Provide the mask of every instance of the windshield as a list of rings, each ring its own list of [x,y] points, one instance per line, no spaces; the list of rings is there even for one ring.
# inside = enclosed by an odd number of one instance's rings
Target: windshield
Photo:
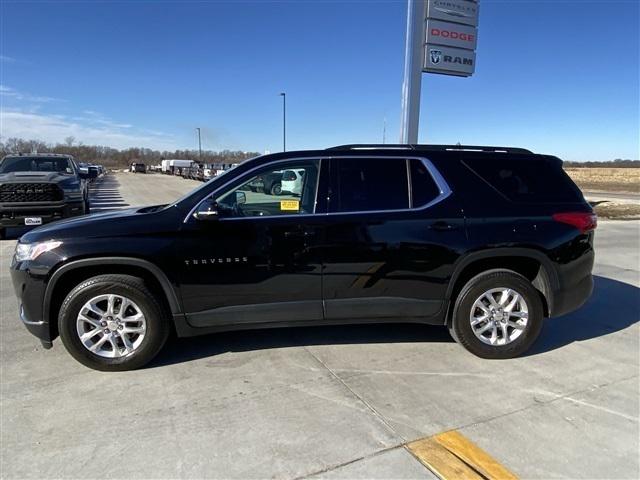
[[[70,159],[63,157],[11,157],[3,159],[0,163],[0,174],[4,173],[19,172],[55,172],[73,174],[74,172]]]

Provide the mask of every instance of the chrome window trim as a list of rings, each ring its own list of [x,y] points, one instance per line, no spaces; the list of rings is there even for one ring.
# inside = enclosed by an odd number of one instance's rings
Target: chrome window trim
[[[414,212],[423,211],[443,201],[451,195],[452,191],[444,178],[431,161],[424,157],[418,156],[391,156],[381,155],[361,156],[350,155],[330,156],[319,157],[315,156],[305,157],[295,157],[278,160],[254,167],[241,175],[215,189],[192,208],[183,221],[183,223],[187,223],[202,202],[237,180],[241,181],[252,173],[261,168],[288,162],[302,160],[308,161],[319,160],[318,182],[316,188],[316,201],[314,205],[314,213],[305,214],[294,214],[263,216],[221,218],[217,221],[227,221],[269,219],[290,218],[320,217],[369,214]],[[320,174],[324,160],[340,159],[355,158],[363,159],[372,158],[395,159],[404,159],[408,163],[412,160],[418,160],[424,164],[439,190],[440,194],[429,202],[419,207],[412,207],[404,209],[372,210],[364,211],[315,213],[316,208]],[[408,181],[412,182],[408,171],[409,176]]]

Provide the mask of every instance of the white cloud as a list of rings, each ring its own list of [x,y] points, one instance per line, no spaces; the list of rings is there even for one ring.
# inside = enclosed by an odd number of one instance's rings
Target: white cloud
[[[0,136],[4,139],[11,137],[41,140],[50,143],[62,143],[66,137],[73,136],[77,141],[91,145],[103,145],[121,149],[131,147],[144,147],[162,150],[174,150],[178,147],[173,142],[172,136],[164,134],[152,134],[147,131],[138,134],[129,124],[115,123],[93,112],[97,118],[81,120],[82,116],[69,118],[63,115],[43,114],[31,111],[9,110],[1,110],[0,115]]]
[[[58,102],[63,100],[57,98],[44,96],[35,96],[27,93],[21,92],[13,88],[0,84],[0,96],[5,97],[11,98],[15,100],[22,101],[38,103]]]
[[[16,59],[15,58],[4,55],[0,55],[0,62],[9,63],[15,63],[16,61]]]

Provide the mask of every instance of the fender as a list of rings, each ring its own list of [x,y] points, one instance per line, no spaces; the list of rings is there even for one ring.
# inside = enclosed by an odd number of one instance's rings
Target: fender
[[[64,274],[79,268],[90,266],[103,265],[123,265],[134,266],[142,268],[149,272],[158,282],[161,286],[168,301],[172,314],[178,314],[182,313],[182,309],[175,291],[170,281],[161,269],[154,264],[146,260],[132,257],[97,257],[95,258],[82,259],[72,261],[63,265],[54,272],[47,284],[43,304],[43,319],[49,319],[49,309],[53,292],[56,284]]]
[[[533,259],[539,262],[542,266],[540,278],[541,283],[538,287],[547,298],[550,310],[553,308],[553,293],[559,289],[559,281],[556,270],[551,261],[545,254],[535,249],[518,247],[499,247],[475,252],[467,254],[459,258],[454,264],[452,277],[447,289],[446,300],[450,300],[452,296],[454,287],[460,275],[464,269],[475,261],[499,257],[521,257]]]

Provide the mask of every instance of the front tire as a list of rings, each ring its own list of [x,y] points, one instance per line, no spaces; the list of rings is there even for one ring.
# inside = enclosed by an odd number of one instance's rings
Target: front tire
[[[281,183],[275,183],[271,186],[270,193],[270,194],[274,196],[278,196],[282,194],[282,190]]]
[[[127,275],[101,275],[83,281],[68,294],[61,307],[58,319],[58,325],[61,339],[66,349],[77,361],[90,368],[103,371],[122,371],[140,368],[153,359],[164,345],[170,331],[167,313],[148,288],[142,279]]]
[[[456,300],[452,320],[449,328],[454,339],[472,353],[482,358],[493,359],[506,359],[516,357],[527,351],[539,336],[543,323],[543,304],[539,293],[524,276],[509,270],[492,270],[480,274],[471,279],[462,289]]]

